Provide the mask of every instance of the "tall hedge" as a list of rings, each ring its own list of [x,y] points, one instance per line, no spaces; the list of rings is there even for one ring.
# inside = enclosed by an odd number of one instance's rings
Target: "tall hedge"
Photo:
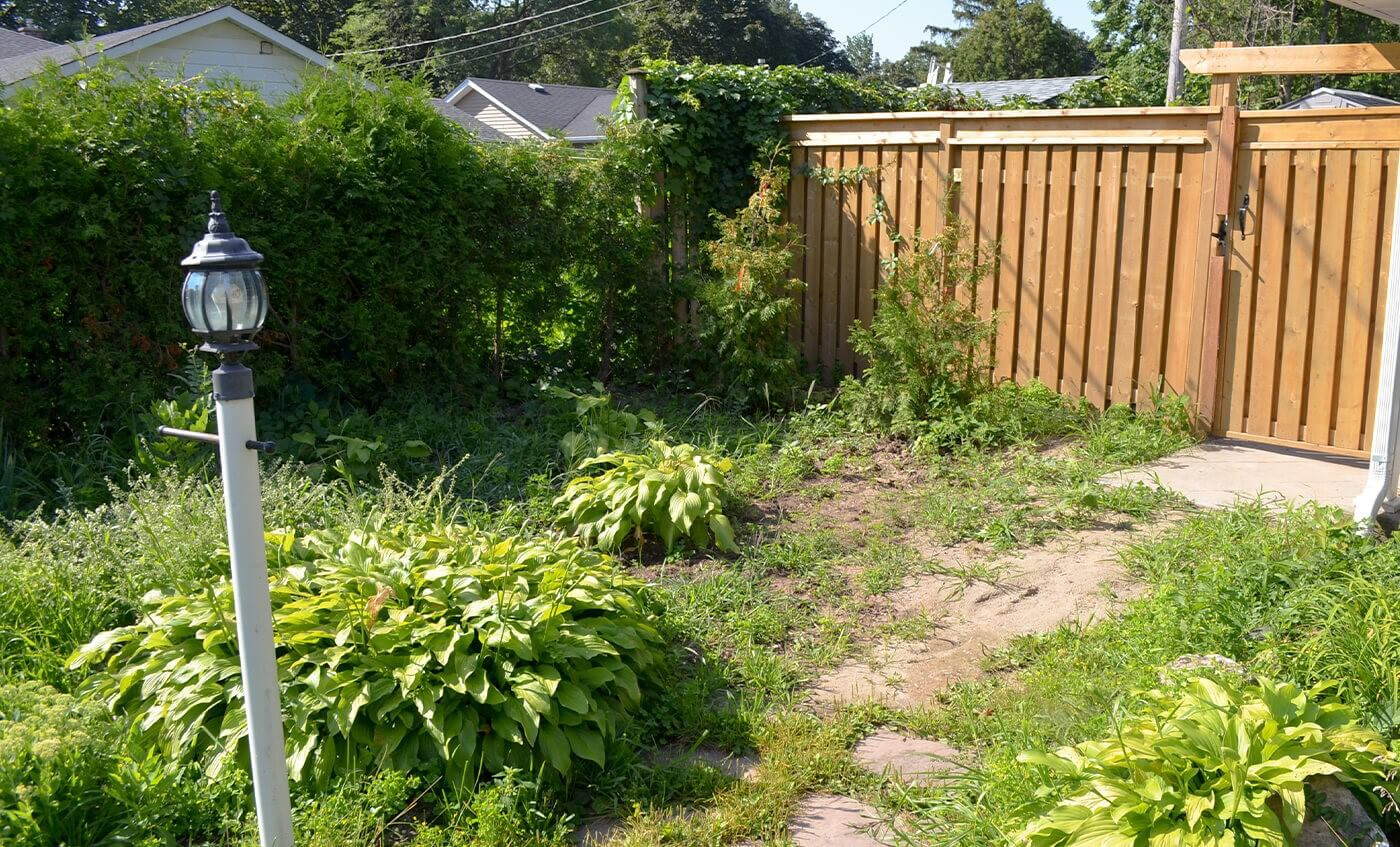
[[[168,389],[165,377],[192,342],[178,307],[179,261],[200,233],[209,189],[221,189],[233,228],[263,252],[272,308],[255,363],[264,389],[294,373],[367,404],[398,388],[417,385],[466,394],[493,380],[559,367],[594,369],[643,354],[655,329],[657,292],[646,283],[651,225],[636,213],[635,193],[650,184],[643,145],[613,141],[581,157],[561,144],[483,145],[440,115],[414,86],[326,75],[280,106],[269,106],[250,92],[122,76],[102,67],[66,78],[50,74],[0,107],[0,418],[9,437],[31,442],[61,439],[120,424]]]

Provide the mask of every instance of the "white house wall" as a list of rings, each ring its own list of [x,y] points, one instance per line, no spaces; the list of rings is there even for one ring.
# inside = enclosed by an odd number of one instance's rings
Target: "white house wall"
[[[263,41],[260,37],[229,21],[215,21],[208,25],[122,57],[121,61],[130,68],[148,67],[164,78],[188,78],[202,73],[212,80],[236,77],[248,85],[259,88],[265,97],[275,101],[297,89],[308,62],[267,41],[271,48],[271,53],[261,53]]]

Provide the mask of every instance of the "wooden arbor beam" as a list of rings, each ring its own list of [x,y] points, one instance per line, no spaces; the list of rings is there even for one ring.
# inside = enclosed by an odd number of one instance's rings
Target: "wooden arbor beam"
[[[1253,47],[1218,47],[1182,50],[1180,59],[1188,71],[1200,74],[1247,74],[1272,75],[1340,73],[1338,74],[1400,72],[1400,43],[1355,43],[1351,44]]]

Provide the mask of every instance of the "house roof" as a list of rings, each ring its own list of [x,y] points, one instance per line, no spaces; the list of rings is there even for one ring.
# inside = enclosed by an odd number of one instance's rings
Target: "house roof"
[[[992,103],[1022,97],[1037,103],[1046,103],[1066,93],[1075,85],[1081,82],[1102,79],[1097,75],[1076,76],[1017,80],[1000,80],[969,82],[953,82],[945,84],[948,88],[968,96],[979,96]]]
[[[66,73],[81,67],[83,59],[98,53],[115,58],[152,46],[216,22],[227,20],[311,63],[324,67],[331,65],[330,60],[308,47],[284,35],[234,7],[225,5],[203,12],[182,16],[129,29],[101,34],[81,41],[62,45],[50,45],[45,41],[45,48],[19,54],[5,59],[0,51],[0,84],[12,84],[34,75],[50,62],[58,64]]]
[[[454,105],[473,90],[485,96],[531,131],[543,138],[559,135],[575,140],[598,137],[603,133],[599,121],[610,114],[616,93],[613,89],[582,86],[546,84],[474,78],[467,78],[444,99]]]
[[[1400,101],[1362,92],[1325,87],[1321,87],[1278,108],[1288,110],[1295,110],[1329,108],[1358,108],[1400,105]]]
[[[0,28],[0,60],[8,59],[58,46],[54,43],[27,34],[4,28]]]
[[[481,141],[496,142],[511,141],[509,137],[464,111],[440,98],[431,98],[430,103],[440,114],[472,133]]]

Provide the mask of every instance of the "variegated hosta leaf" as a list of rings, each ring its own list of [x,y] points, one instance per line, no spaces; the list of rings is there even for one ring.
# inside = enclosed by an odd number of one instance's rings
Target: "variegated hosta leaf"
[[[1400,754],[1338,702],[1323,702],[1324,688],[1307,693],[1292,684],[1260,679],[1255,685],[1245,686],[1201,678],[1176,697],[1154,691],[1145,696],[1156,706],[1152,714],[1123,720],[1114,736],[1049,753],[1025,752],[1018,757],[1021,762],[1050,769],[1061,781],[1051,784],[1069,798],[1024,828],[1018,843],[1043,847],[1117,845],[1232,847],[1236,845],[1290,845],[1302,827],[1306,810],[1303,781],[1314,775],[1331,774],[1371,797],[1396,794]]]
[[[609,557],[566,541],[500,537],[447,527],[424,533],[394,526],[364,533],[269,534],[272,603],[291,779],[319,785],[361,767],[387,766],[445,776],[455,784],[511,766],[537,771],[541,764],[565,774],[582,761],[603,763],[607,743],[642,700],[641,680],[656,672],[666,652],[657,628],[659,611],[645,584],[615,569]],[[213,772],[246,760],[246,727],[230,584],[224,581],[184,593],[148,594],[139,624],[100,634],[71,657],[72,666],[94,671],[88,683],[112,708],[132,714],[147,743],[174,760],[201,762]]]

